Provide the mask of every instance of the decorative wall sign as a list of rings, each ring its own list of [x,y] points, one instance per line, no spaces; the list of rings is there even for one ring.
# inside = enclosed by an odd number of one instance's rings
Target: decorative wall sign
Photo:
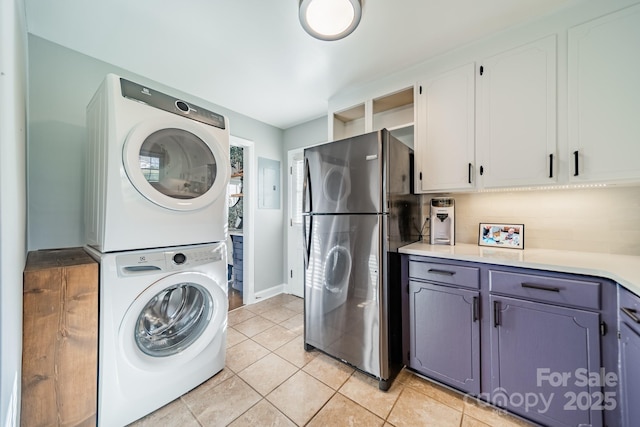
[[[481,246],[486,246],[515,249],[524,249],[524,224],[505,224],[479,223],[479,235],[478,244]]]

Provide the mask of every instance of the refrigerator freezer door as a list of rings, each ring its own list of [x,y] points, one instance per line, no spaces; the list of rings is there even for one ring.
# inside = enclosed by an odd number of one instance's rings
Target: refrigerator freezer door
[[[303,210],[306,213],[332,214],[339,213],[377,213],[382,212],[382,157],[381,152],[383,131],[379,131],[306,149],[305,154],[305,194]]]
[[[380,234],[384,215],[318,215],[306,219],[310,234],[308,257],[305,267],[305,343],[317,348],[379,378],[381,377],[380,324],[382,262],[380,244]]]

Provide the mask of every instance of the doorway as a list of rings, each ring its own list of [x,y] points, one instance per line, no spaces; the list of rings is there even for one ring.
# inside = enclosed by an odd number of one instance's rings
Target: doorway
[[[254,289],[254,250],[255,246],[253,238],[256,189],[256,167],[255,152],[253,142],[232,135],[230,139],[230,151],[231,175],[227,192],[229,207],[227,249],[229,311],[253,301]]]
[[[289,180],[288,185],[288,212],[289,220],[287,238],[287,263],[288,267],[287,286],[287,292],[302,298],[304,297],[304,282],[303,278],[304,270],[304,248],[302,232],[302,204],[304,172],[304,150],[302,149],[288,151]]]

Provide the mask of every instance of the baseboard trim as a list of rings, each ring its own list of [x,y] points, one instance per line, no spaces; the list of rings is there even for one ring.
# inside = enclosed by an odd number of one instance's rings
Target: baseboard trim
[[[248,304],[251,304],[263,301],[272,297],[280,294],[284,292],[286,284],[281,284],[255,293],[252,301],[248,302]]]

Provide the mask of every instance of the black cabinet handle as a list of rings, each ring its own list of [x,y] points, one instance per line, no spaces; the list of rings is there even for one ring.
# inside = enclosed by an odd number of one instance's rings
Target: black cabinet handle
[[[471,184],[472,182],[472,163],[469,163],[468,166],[468,183]]]
[[[638,310],[630,308],[624,307],[622,307],[621,310],[623,312],[629,317],[636,323],[640,323],[640,318],[636,315],[637,311]]]
[[[494,301],[493,305],[494,323],[494,327],[498,328],[497,327],[500,325],[500,305],[499,301]]]
[[[522,288],[527,288],[546,291],[553,292],[560,292],[561,288],[555,287],[540,285],[528,283],[521,283]]]
[[[428,273],[432,273],[441,275],[452,276],[456,274],[455,272],[443,270],[434,269],[430,269],[429,268]]]
[[[479,320],[479,298],[476,296],[474,296],[473,299],[473,304],[472,308],[473,312],[473,322],[475,322]]]
[[[578,176],[579,174],[579,154],[578,150],[577,150],[573,152],[574,160],[574,175],[572,176]]]
[[[549,154],[549,178],[553,178],[553,154]]]
[[[482,176],[484,172],[484,169],[482,165],[481,164],[479,171],[480,171],[480,175]]]

